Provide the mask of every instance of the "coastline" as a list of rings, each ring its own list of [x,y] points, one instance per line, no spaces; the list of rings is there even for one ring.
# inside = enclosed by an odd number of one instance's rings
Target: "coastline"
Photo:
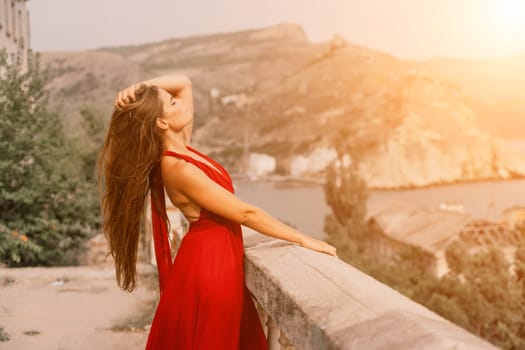
[[[320,185],[322,186],[326,183],[324,174],[319,176],[306,176],[298,177],[290,175],[278,175],[274,174],[261,176],[251,176],[234,172],[231,177],[233,181],[240,181],[258,183],[266,182],[275,183],[281,183],[291,185]],[[394,192],[399,191],[429,189],[434,189],[448,186],[463,185],[489,183],[498,183],[503,181],[508,182],[525,180],[525,176],[513,176],[509,178],[489,178],[467,179],[449,182],[432,183],[427,185],[417,186],[382,187],[368,187],[368,191],[390,191]]]

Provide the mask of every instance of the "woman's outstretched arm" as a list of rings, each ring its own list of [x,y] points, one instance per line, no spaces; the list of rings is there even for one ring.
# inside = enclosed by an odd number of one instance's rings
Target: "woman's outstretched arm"
[[[176,158],[168,157],[163,160],[162,167],[163,178],[168,194],[178,192],[183,194],[202,208],[235,222],[251,228],[263,234],[276,238],[299,244],[304,247],[336,256],[336,248],[325,242],[306,235],[281,222],[257,207],[244,202],[234,195],[213,181],[198,168],[192,164]]]
[[[156,86],[165,90],[176,98],[182,99],[192,117],[192,120],[183,130],[185,145],[190,143],[193,126],[194,105],[191,80],[185,75],[179,74],[162,76],[136,83],[129,86],[118,93],[113,105],[117,107],[125,108],[126,103],[135,101],[135,91],[142,83],[150,86]]]

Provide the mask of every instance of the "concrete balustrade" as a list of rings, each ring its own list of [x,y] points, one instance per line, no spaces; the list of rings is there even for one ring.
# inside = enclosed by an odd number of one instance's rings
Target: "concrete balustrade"
[[[497,349],[497,347],[470,333],[336,257],[314,251],[286,241],[272,238],[243,227],[243,238],[245,250],[245,276],[247,285],[255,302],[271,350],[294,350],[401,349],[405,350],[438,349]],[[173,225],[179,219],[177,211],[167,210]],[[177,248],[184,234],[180,228],[175,230]]]
[[[266,326],[270,350],[285,349],[310,350],[343,349],[498,349],[495,346],[457,326],[421,305],[360,271],[336,257],[313,251],[285,241],[272,238],[244,228],[245,262],[246,282],[258,306],[266,314],[261,319]],[[285,345],[289,341],[293,346]]]

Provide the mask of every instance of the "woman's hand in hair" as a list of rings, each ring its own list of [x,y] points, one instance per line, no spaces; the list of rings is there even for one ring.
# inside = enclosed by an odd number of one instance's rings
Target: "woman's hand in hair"
[[[303,247],[320,252],[328,254],[333,256],[337,256],[336,252],[336,248],[329,244],[324,241],[320,240],[314,238],[309,236],[305,236],[300,245]]]
[[[139,88],[140,84],[139,83],[135,83],[118,92],[116,97],[114,101],[114,105],[115,107],[119,107],[123,109],[125,109],[127,104],[128,104],[135,101],[136,97],[135,96],[135,91]]]

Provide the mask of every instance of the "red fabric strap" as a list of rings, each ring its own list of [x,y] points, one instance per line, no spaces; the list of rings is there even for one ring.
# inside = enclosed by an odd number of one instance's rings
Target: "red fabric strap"
[[[172,265],[171,249],[166,224],[162,217],[166,214],[164,188],[160,174],[159,175],[151,187],[151,204],[152,226],[154,246],[158,272],[160,293],[162,294],[165,289],[168,278],[168,275]],[[159,201],[159,208],[155,205],[153,193]]]

